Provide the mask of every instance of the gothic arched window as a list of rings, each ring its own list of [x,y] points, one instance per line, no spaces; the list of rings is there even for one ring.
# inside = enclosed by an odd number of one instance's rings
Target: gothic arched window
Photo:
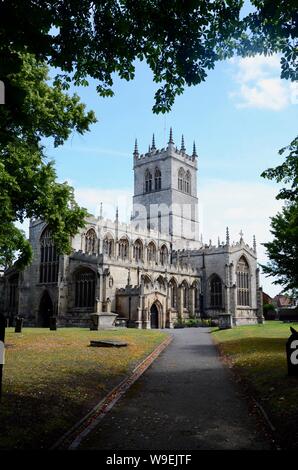
[[[158,167],[157,169],[156,167],[155,172],[155,190],[161,190],[161,172]]]
[[[189,171],[189,169],[186,173],[185,177],[184,188],[185,192],[188,194],[192,193],[191,192],[191,175]]]
[[[184,309],[188,309],[189,303],[189,288],[186,282],[184,282],[182,286],[183,303],[183,307]]]
[[[143,256],[143,245],[141,241],[140,240],[136,240],[133,247],[133,254],[134,258],[137,262],[142,260]]]
[[[40,283],[48,284],[49,283],[57,283],[58,279],[59,257],[57,253],[56,248],[52,239],[50,230],[46,227],[41,236],[40,241]]]
[[[210,307],[217,308],[222,308],[223,301],[222,290],[222,282],[219,276],[215,274],[211,277],[210,282]]]
[[[150,262],[155,262],[156,260],[156,247],[154,243],[152,242],[150,242],[147,247],[147,261]]]
[[[141,280],[143,284],[146,288],[152,288],[153,286],[152,281],[149,275],[146,274],[141,276]]]
[[[181,191],[183,191],[183,185],[184,177],[185,173],[183,168],[180,168],[178,174],[178,189]]]
[[[124,260],[128,258],[128,254],[129,244],[127,238],[121,238],[119,242],[119,255],[120,259]]]
[[[192,287],[194,290],[194,304],[195,310],[197,310],[199,306],[198,298],[199,294],[199,285],[198,281],[194,281],[192,285]]]
[[[164,290],[165,288],[165,281],[163,277],[161,276],[159,276],[156,281],[156,282],[158,286],[159,290]]]
[[[250,306],[250,290],[249,281],[250,275],[249,266],[244,256],[239,259],[237,266],[236,275],[237,273],[237,304],[241,306]]]
[[[111,235],[106,235],[103,242],[103,251],[108,257],[112,257],[114,252],[114,241]]]
[[[161,265],[163,265],[167,264],[168,258],[168,250],[166,246],[167,245],[162,245],[161,249],[160,250],[160,261]]]
[[[170,302],[171,308],[176,309],[177,307],[177,284],[175,280],[173,279],[172,279],[169,286],[170,288]]]
[[[92,228],[88,230],[85,236],[85,252],[88,253],[95,253],[96,251],[96,245],[97,237],[95,232]]]
[[[148,169],[147,169],[145,173],[145,192],[147,193],[152,191],[152,175]]]
[[[90,308],[94,309],[95,301],[95,283],[96,279],[95,272],[87,268],[85,268],[78,271],[75,275],[75,307],[82,308]]]

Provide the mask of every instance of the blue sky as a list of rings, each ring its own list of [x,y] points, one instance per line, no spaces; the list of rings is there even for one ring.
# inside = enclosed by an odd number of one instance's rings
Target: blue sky
[[[172,111],[165,115],[153,115],[152,110],[154,96],[157,86],[152,80],[152,74],[144,63],[137,63],[135,79],[129,83],[115,78],[113,98],[101,98],[96,94],[95,83],[90,81],[90,87],[75,89],[88,108],[95,111],[98,121],[84,137],[74,134],[62,148],[54,149],[49,145],[47,149],[48,156],[55,160],[59,181],[67,180],[75,187],[77,199],[83,205],[98,215],[100,201],[104,203],[104,215],[113,217],[115,206],[119,205],[120,217],[125,221],[129,215],[133,184],[132,155],[135,137],[137,138],[140,152],[146,152],[154,131],[157,148],[162,148],[166,144],[170,127],[172,125],[175,143],[179,146],[183,132],[187,149],[190,153],[195,139],[199,157],[198,166],[198,192],[200,207],[201,230],[205,241],[217,242],[218,236],[223,239],[226,226],[230,227],[231,238],[236,241],[242,228],[245,241],[250,244],[254,233],[257,237],[260,262],[265,261],[264,249],[260,244],[270,239],[269,217],[275,214],[281,204],[274,199],[278,189],[277,185],[260,177],[260,173],[268,167],[277,165],[281,160],[277,150],[288,144],[296,135],[297,113],[297,91],[291,83],[279,79],[279,57],[257,57],[246,59],[235,59],[217,64],[215,70],[211,71],[205,83],[185,90],[184,94],[176,98]],[[262,276],[262,283],[265,291],[272,295],[280,291],[280,287],[273,287],[270,281]]]

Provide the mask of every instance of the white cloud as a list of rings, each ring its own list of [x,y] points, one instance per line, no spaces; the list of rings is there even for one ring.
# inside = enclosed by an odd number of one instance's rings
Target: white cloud
[[[241,85],[240,92],[242,99],[236,106],[239,108],[249,108],[270,109],[276,111],[283,109],[290,103],[290,89],[278,79],[271,78],[269,79],[262,79],[258,80],[255,86],[247,85]]]
[[[265,78],[280,73],[280,59],[277,55],[271,56],[266,57],[261,55],[256,55],[258,56],[235,59],[231,60],[231,63],[236,64],[238,69],[235,77],[238,81],[243,82],[248,82],[252,80],[256,80],[261,78]]]
[[[294,97],[296,90],[292,83],[286,80],[280,80],[280,73],[281,69],[280,62],[280,58],[276,55],[268,57],[257,55],[259,56],[236,59],[232,59],[230,62],[233,66],[233,79],[237,85],[237,89],[230,93],[230,97],[234,100],[236,108],[249,108],[268,109],[278,111],[285,108],[295,102]]]
[[[102,201],[103,217],[115,220],[116,207],[118,206],[119,212],[119,220],[125,222],[129,222],[132,208],[132,193],[131,189],[102,189],[87,187],[82,187],[80,188],[75,188],[75,197],[77,202],[82,206],[88,209],[90,213],[94,214],[95,216],[99,216],[100,212],[100,204]]]

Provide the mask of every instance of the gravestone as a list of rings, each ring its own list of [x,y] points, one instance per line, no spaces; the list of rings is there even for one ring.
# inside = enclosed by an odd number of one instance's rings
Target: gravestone
[[[57,318],[55,317],[50,317],[50,330],[52,331],[56,331],[57,329]]]
[[[20,333],[22,332],[23,322],[23,318],[21,317],[16,317],[15,333]]]
[[[290,337],[288,339],[286,345],[287,362],[288,368],[288,375],[291,376],[298,376],[298,333],[294,328],[290,327],[290,329],[292,333]]]
[[[123,347],[127,347],[128,344],[126,342],[114,340],[91,340],[90,342],[90,346],[93,347],[117,347],[115,348]]]

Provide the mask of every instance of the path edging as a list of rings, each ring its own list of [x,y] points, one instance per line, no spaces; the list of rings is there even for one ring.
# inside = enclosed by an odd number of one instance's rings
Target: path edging
[[[96,405],[82,418],[76,423],[50,448],[51,450],[74,449],[78,448],[82,440],[90,433],[126,392],[148,368],[167,346],[171,343],[174,336],[170,335],[160,344],[140,363],[135,367],[130,375],[126,377],[116,386]]]

